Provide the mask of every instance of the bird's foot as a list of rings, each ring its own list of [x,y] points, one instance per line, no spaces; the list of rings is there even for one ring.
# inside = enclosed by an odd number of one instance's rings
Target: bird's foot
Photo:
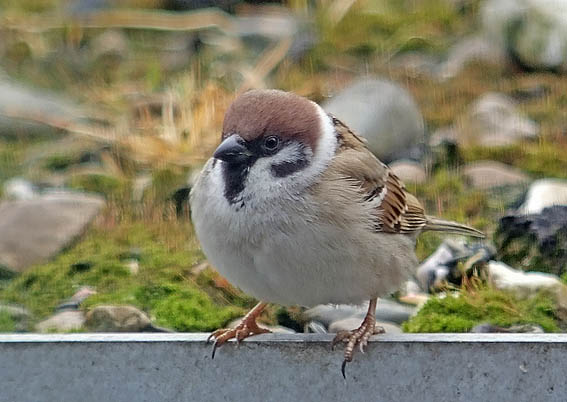
[[[352,361],[355,347],[358,345],[360,352],[364,354],[364,349],[367,345],[370,337],[375,334],[380,334],[385,332],[383,328],[379,326],[376,326],[376,322],[374,314],[375,304],[374,306],[365,317],[360,326],[356,329],[349,331],[342,331],[338,332],[332,342],[333,349],[337,343],[342,342],[346,343],[344,354],[344,359],[341,367],[341,371],[344,378],[346,378],[345,372],[346,364]]]
[[[231,339],[236,339],[237,344],[247,337],[264,333],[271,333],[271,331],[265,328],[258,326],[256,319],[265,306],[265,304],[260,303],[246,315],[236,327],[219,329],[211,333],[207,339],[207,343],[212,339],[214,340],[212,354],[213,359],[215,356],[216,349]]]

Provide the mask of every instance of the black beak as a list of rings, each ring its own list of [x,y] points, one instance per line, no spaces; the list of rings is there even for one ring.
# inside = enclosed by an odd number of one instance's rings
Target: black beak
[[[238,135],[234,134],[224,140],[217,148],[213,156],[213,157],[224,161],[230,164],[239,164],[243,163],[249,159],[253,154],[247,149],[245,141]]]

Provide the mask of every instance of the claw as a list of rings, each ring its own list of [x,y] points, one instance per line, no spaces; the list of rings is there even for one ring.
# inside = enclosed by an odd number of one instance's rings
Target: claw
[[[213,344],[211,359],[214,359],[216,350],[217,348],[217,340],[215,340]]]
[[[341,367],[341,372],[344,379],[346,380],[346,376],[345,371],[347,362],[346,358],[345,360],[343,360]]]

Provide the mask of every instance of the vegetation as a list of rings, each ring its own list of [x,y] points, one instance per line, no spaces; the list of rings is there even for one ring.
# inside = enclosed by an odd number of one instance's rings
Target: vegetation
[[[499,218],[512,201],[503,194],[471,190],[460,175],[463,163],[490,158],[521,168],[533,177],[567,177],[567,157],[564,130],[567,76],[547,72],[531,73],[511,72],[508,67],[471,63],[456,78],[442,82],[424,73],[398,67],[397,58],[417,51],[435,61],[442,61],[455,40],[476,30],[479,0],[460,2],[440,0],[377,0],[356,2],[343,13],[323,7],[307,11],[310,1],[288,1],[293,13],[311,13],[318,42],[298,59],[282,57],[274,62],[264,52],[231,35],[220,36],[219,29],[179,34],[162,30],[115,28],[125,45],[102,51],[96,41],[111,29],[81,27],[57,22],[66,2],[0,0],[0,35],[5,41],[0,66],[7,76],[31,86],[64,94],[97,112],[88,124],[60,123],[71,135],[110,146],[102,164],[108,174],[74,169],[82,165],[78,152],[62,149],[44,158],[31,172],[26,169],[26,156],[40,140],[0,140],[0,198],[4,181],[13,176],[37,177],[64,174],[66,186],[105,195],[110,206],[77,243],[48,263],[40,265],[15,278],[0,282],[0,301],[21,304],[31,311],[35,322],[50,316],[57,305],[72,295],[81,286],[91,286],[99,293],[87,299],[82,308],[87,310],[99,304],[132,304],[147,312],[155,324],[181,331],[209,331],[243,314],[255,301],[232,287],[206,264],[186,215],[176,218],[171,196],[201,166],[218,142],[224,111],[236,93],[255,85],[287,89],[320,102],[359,75],[377,75],[397,81],[412,93],[423,114],[429,131],[452,124],[479,95],[493,90],[513,95],[521,89],[542,86],[546,96],[521,101],[520,109],[541,125],[541,141],[499,148],[467,147],[443,156],[444,150],[434,150],[427,183],[408,186],[432,214],[472,224],[492,236]],[[434,297],[403,328],[410,332],[465,332],[482,321],[504,326],[520,323],[535,323],[552,332],[559,329],[552,298],[544,294],[528,300],[517,300],[513,295],[485,287],[461,291],[461,296]],[[302,320],[297,310],[273,307],[262,317],[266,321],[292,327]],[[432,253],[443,239],[438,234],[426,233],[417,240],[417,255],[422,260]],[[131,195],[136,181],[143,173],[151,178],[139,201]],[[129,0],[120,7],[159,8],[162,2],[149,0]],[[52,14],[55,28],[45,29],[35,24],[43,11]],[[0,313],[0,331],[13,331],[14,324],[9,317]],[[163,51],[173,40],[182,43],[171,54]],[[517,256],[533,254],[529,246]],[[184,60],[181,64],[173,60],[178,53]],[[138,273],[132,273],[132,265],[138,265]]]

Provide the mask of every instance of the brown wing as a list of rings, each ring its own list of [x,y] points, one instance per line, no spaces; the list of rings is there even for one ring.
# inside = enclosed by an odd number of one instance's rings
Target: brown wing
[[[364,195],[365,202],[375,204],[375,219],[374,226],[377,231],[392,233],[411,233],[422,229],[426,224],[426,218],[423,208],[415,197],[407,192],[403,183],[388,167],[380,161],[367,149],[365,140],[354,133],[344,124],[331,115],[336,130],[339,146],[334,160],[328,170],[335,177],[341,177],[359,186]]]

